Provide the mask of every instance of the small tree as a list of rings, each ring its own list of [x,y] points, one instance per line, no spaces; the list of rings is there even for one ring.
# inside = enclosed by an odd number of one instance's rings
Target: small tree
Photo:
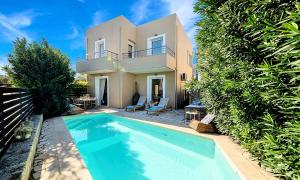
[[[33,89],[36,99],[35,103],[38,111],[43,112],[45,116],[51,116],[58,115],[66,110],[67,110],[67,100],[66,100],[70,86],[74,79],[74,73],[70,67],[70,60],[57,49],[50,46],[44,38],[40,45],[36,42],[28,43],[24,37],[23,39],[17,39],[14,43],[14,48],[12,53],[8,56],[9,66],[5,66],[3,69],[12,80],[12,82],[15,86]]]

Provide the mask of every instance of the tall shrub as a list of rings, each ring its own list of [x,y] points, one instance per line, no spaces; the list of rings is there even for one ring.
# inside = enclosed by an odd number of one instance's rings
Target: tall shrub
[[[67,109],[67,104],[66,100],[69,88],[74,79],[74,73],[71,69],[69,59],[58,50],[50,46],[44,38],[40,45],[36,42],[29,43],[24,39],[17,39],[14,43],[14,48],[12,53],[8,56],[9,66],[4,67],[4,69],[15,85],[21,87],[32,88],[35,95],[36,102],[36,107],[46,115],[44,116],[51,116],[58,115]]]
[[[220,131],[231,136],[251,152],[263,166],[282,178],[291,179],[300,179],[300,125],[299,121],[300,113],[300,43],[299,18],[300,14],[299,3],[295,0],[261,0],[257,1],[245,0],[198,0],[195,5],[194,10],[201,16],[201,20],[196,24],[199,28],[196,38],[199,54],[198,68],[201,73],[201,79],[198,83],[192,82],[188,87],[193,86],[199,89],[208,109],[216,114],[215,122]]]

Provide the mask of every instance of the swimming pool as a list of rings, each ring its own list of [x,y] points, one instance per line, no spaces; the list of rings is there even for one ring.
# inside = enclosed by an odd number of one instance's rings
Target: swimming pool
[[[122,117],[104,113],[97,114],[70,116],[64,118],[64,121],[73,139],[93,178],[93,179],[106,180],[166,180],[196,180],[231,179],[229,180],[241,179],[239,175],[233,169],[226,160],[216,144],[212,140],[205,138],[153,125],[148,124]]]

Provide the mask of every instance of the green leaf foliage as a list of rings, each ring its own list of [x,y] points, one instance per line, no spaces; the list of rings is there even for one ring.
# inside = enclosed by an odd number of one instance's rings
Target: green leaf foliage
[[[196,39],[199,54],[197,67],[201,74],[200,81],[191,81],[186,87],[191,90],[200,92],[202,99],[210,111],[216,114],[215,122],[220,131],[232,137],[250,152],[260,163],[264,167],[282,179],[300,179],[300,75],[300,3],[295,0],[199,0],[195,3],[194,10],[201,17],[197,23],[198,29]]]
[[[79,89],[77,88],[85,89],[83,88],[87,89],[88,87],[88,81],[84,80],[76,80],[72,83],[71,88],[72,89]]]
[[[12,53],[8,56],[9,66],[3,67],[7,74],[12,80],[13,84],[18,87],[23,87],[32,89],[34,93],[36,107],[39,111],[43,112],[46,117],[51,116],[58,115],[66,110],[68,106],[66,100],[70,86],[74,79],[74,73],[71,69],[69,59],[58,50],[50,46],[44,38],[40,45],[36,42],[29,43],[24,39],[17,39],[14,43],[14,48]]]

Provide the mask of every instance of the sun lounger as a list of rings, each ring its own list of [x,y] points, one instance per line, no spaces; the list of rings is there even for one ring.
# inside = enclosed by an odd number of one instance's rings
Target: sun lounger
[[[211,114],[207,114],[201,121],[193,120],[190,122],[189,126],[198,132],[203,133],[212,133],[216,132],[216,130],[215,126],[211,123],[213,120],[215,116],[216,115]]]
[[[148,115],[150,112],[151,112],[157,115],[161,112],[165,111],[166,110],[169,99],[167,98],[161,98],[158,105],[150,107],[146,109]]]
[[[137,104],[135,105],[131,105],[126,107],[125,110],[126,111],[131,111],[135,112],[137,109],[141,109],[145,107],[146,99],[147,98],[143,96],[142,95],[139,99]]]

